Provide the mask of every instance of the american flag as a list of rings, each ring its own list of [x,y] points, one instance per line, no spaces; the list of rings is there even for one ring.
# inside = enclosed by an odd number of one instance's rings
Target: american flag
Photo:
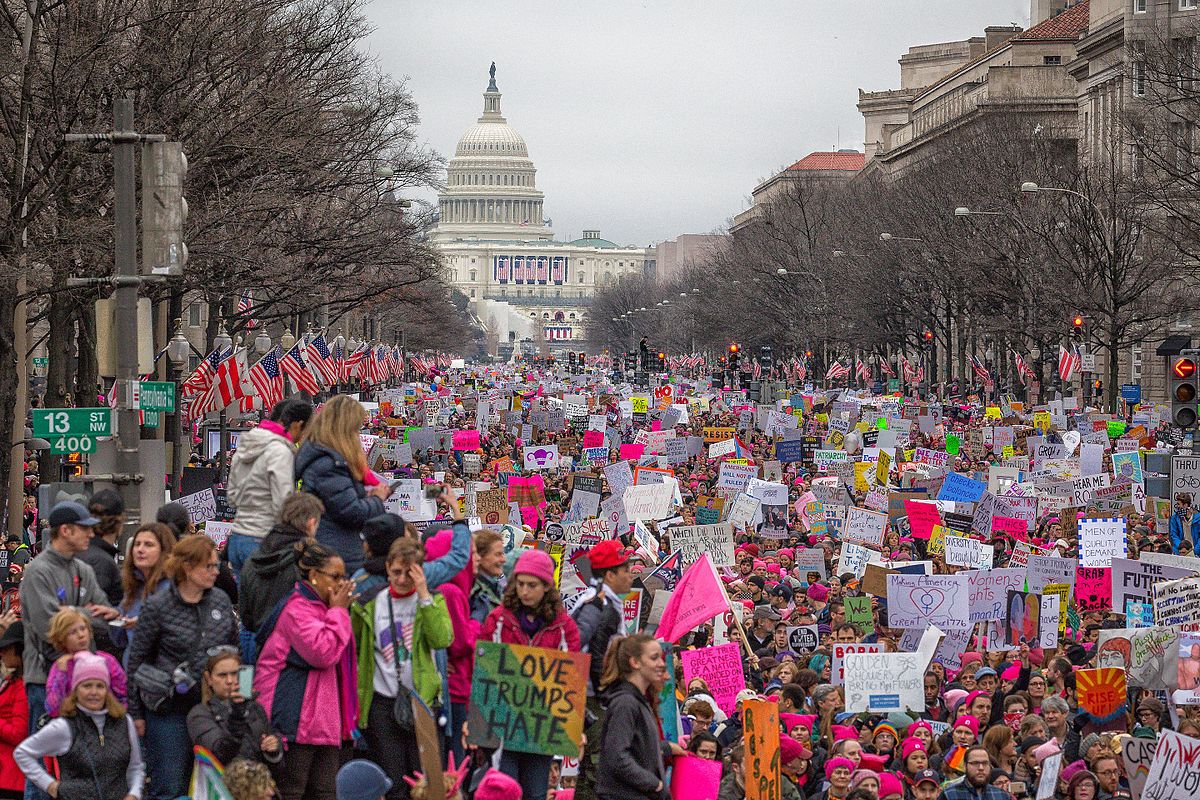
[[[229,351],[227,356],[222,359],[215,372],[213,380],[205,392],[193,398],[189,408],[189,417],[196,419],[216,411],[220,411],[248,394],[243,380],[247,371],[245,349],[234,352]]]
[[[316,379],[309,370],[304,356],[301,351],[301,343],[297,342],[280,360],[280,367],[284,374],[291,377],[297,389],[311,395],[316,395],[321,388]]]
[[[825,382],[831,382],[845,378],[850,375],[850,369],[839,362],[841,361],[834,360],[831,364],[825,377]]]
[[[253,300],[251,290],[246,290],[241,295],[237,307],[237,313],[247,315],[245,329],[254,329],[257,325],[257,320],[248,315],[253,311]]]
[[[1020,353],[1014,353],[1014,362],[1019,376],[1020,376],[1023,384],[1026,378],[1036,378],[1036,373],[1031,366],[1023,357]]]
[[[211,386],[217,367],[230,352],[229,349],[223,352],[215,348],[211,353],[202,360],[196,369],[180,388],[180,396],[185,399],[202,394]]]
[[[276,347],[262,357],[249,371],[249,379],[262,403],[263,409],[270,409],[283,398],[284,390],[284,378],[279,365],[279,348]]]
[[[992,379],[984,361],[977,356],[973,355],[968,356],[972,368],[976,376],[986,383],[990,383]]]
[[[879,358],[879,365],[881,372],[891,378],[895,378],[896,374],[888,360],[885,358]]]
[[[369,352],[367,344],[363,343],[353,352],[349,354],[344,360],[342,366],[343,378],[348,381],[351,377],[360,377],[360,366]]]
[[[326,385],[334,385],[338,383],[339,373],[336,362],[323,335],[318,332],[309,342],[305,352],[310,369],[314,370],[318,378]]]
[[[758,359],[754,359],[752,366],[752,374],[755,380],[761,379],[762,370],[761,365]]]
[[[920,381],[920,373],[907,358],[902,356],[901,359],[901,366],[905,382],[914,383]]]
[[[1080,370],[1082,366],[1082,356],[1077,346],[1073,346],[1070,350],[1060,345],[1060,351],[1058,365],[1058,370],[1059,376],[1063,382],[1069,382],[1073,377],[1075,372]]]
[[[856,357],[855,374],[857,379],[865,382],[870,380],[870,370],[866,363],[860,358]]]

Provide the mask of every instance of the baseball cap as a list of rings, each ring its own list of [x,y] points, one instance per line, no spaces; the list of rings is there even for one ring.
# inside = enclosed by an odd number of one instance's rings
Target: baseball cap
[[[937,772],[931,769],[924,769],[915,774],[915,778],[912,785],[915,786],[928,781],[940,786],[940,783]]]
[[[75,524],[83,526],[94,526],[99,523],[98,519],[92,516],[88,510],[80,503],[73,501],[63,501],[53,507],[48,518],[48,524],[51,529],[67,524]]]
[[[781,583],[773,587],[769,592],[770,595],[776,597],[781,597],[789,601],[791,601],[793,597],[793,591],[786,585]]]
[[[589,559],[592,569],[609,569],[618,567],[626,563],[633,551],[624,547],[620,541],[615,539],[610,539],[601,542],[592,547],[589,552]]]
[[[775,621],[782,619],[778,613],[768,606],[757,606],[754,611],[754,619],[765,619]]]

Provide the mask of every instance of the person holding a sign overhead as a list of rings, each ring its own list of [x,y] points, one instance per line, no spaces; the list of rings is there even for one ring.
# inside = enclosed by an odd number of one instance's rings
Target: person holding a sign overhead
[[[519,557],[514,568],[512,579],[505,588],[501,604],[491,611],[480,630],[481,640],[576,652],[580,652],[580,636],[575,622],[566,612],[554,579],[554,561],[546,552],[526,549]],[[524,797],[542,798],[546,796],[553,756],[504,750],[499,769],[520,782]]]

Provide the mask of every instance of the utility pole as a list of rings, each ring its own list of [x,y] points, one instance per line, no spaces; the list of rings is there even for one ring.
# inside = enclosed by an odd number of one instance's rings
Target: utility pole
[[[115,322],[113,330],[116,352],[115,377],[116,417],[114,473],[86,476],[94,480],[108,480],[119,488],[126,510],[126,534],[130,534],[141,524],[139,486],[147,477],[140,468],[140,419],[135,400],[138,390],[138,289],[142,282],[163,281],[165,276],[154,275],[140,276],[137,262],[137,185],[136,162],[137,150],[142,143],[166,141],[163,135],[140,135],[134,129],[134,108],[132,98],[116,98],[114,102],[114,123],[112,132],[99,133],[66,134],[66,140],[74,142],[111,141],[114,161],[115,225],[114,233],[115,257],[113,276],[105,279],[68,279],[67,286],[92,286],[106,283],[114,287]]]

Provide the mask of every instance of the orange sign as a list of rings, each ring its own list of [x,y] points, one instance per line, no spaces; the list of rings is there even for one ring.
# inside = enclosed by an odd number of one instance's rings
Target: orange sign
[[[1102,721],[1118,712],[1126,704],[1126,677],[1123,669],[1112,667],[1079,670],[1075,673],[1079,706],[1093,716]]]
[[[760,699],[748,699],[742,702],[745,747],[744,768],[746,800],[781,800],[780,746],[780,728],[778,703]]]

